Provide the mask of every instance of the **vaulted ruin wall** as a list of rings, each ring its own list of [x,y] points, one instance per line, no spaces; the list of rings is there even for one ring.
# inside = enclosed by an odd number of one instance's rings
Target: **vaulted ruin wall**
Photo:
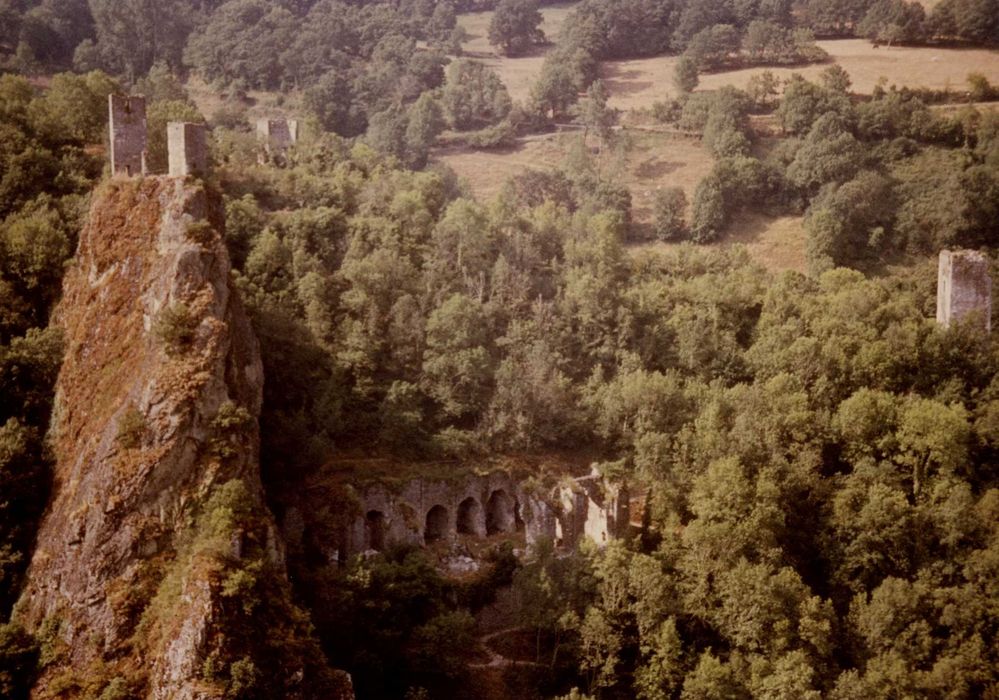
[[[587,477],[572,481],[545,492],[525,489],[518,480],[506,473],[498,472],[485,476],[472,476],[456,481],[414,480],[395,490],[379,483],[362,488],[357,493],[360,506],[358,514],[345,529],[337,546],[337,556],[342,559],[369,550],[381,550],[392,544],[420,545],[454,541],[460,536],[484,537],[502,533],[523,532],[529,548],[544,539],[563,547],[573,547],[586,537],[601,545],[623,535],[628,525],[628,497],[625,487],[607,484],[597,477]]]

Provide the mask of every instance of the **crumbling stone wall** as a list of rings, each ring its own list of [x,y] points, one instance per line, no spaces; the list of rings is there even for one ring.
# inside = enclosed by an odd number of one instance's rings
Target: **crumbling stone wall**
[[[556,542],[566,546],[573,546],[584,538],[589,538],[599,545],[603,545],[612,540],[626,536],[630,521],[629,504],[629,493],[626,484],[611,483],[594,473],[586,477],[578,478],[559,488],[559,500],[562,516],[556,523]]]
[[[946,327],[972,314],[979,314],[987,331],[991,330],[991,278],[989,272],[989,260],[983,253],[968,250],[957,251],[944,250],[940,252],[938,267],[937,322]]]
[[[132,176],[145,174],[146,168],[147,133],[146,110],[146,99],[142,96],[128,96],[111,94],[109,98],[109,142],[111,169],[112,175]]]
[[[523,532],[529,549],[542,540],[552,541],[561,548],[572,548],[587,536],[599,545],[625,535],[629,523],[627,489],[623,486],[609,484],[595,474],[546,490],[530,490],[507,472],[496,472],[485,476],[475,475],[447,481],[415,479],[398,487],[375,483],[356,489],[358,507],[354,516],[335,538],[324,545],[325,555],[330,561],[346,561],[351,555],[371,550],[381,550],[392,544],[424,545],[441,540],[454,542],[460,535],[478,537],[502,533]],[[290,512],[285,517],[285,535],[292,541],[300,541],[305,533],[302,514]]]
[[[283,119],[262,119],[257,121],[257,131],[258,137],[263,143],[268,153],[282,153],[295,144],[298,139],[298,121]]]
[[[189,175],[204,176],[207,172],[207,149],[206,128],[205,124],[181,122],[170,122],[167,126],[169,175],[173,177],[185,177]]]

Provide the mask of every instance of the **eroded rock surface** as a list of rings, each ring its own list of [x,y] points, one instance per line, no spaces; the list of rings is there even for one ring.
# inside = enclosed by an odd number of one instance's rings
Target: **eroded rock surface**
[[[70,689],[63,697],[95,693],[113,682],[138,697],[185,699],[220,697],[231,680],[233,663],[254,664],[258,677],[272,661],[283,677],[266,679],[278,685],[282,697],[340,697],[350,692],[313,666],[318,653],[288,600],[281,543],[263,499],[258,462],[258,426],[263,380],[259,349],[246,315],[230,285],[230,263],[220,235],[222,224],[219,203],[198,184],[170,178],[112,180],[96,196],[57,314],[65,333],[66,355],[58,381],[52,441],[56,461],[52,499],[43,522],[17,616],[32,629],[50,636],[55,656],[40,680],[35,694],[42,698],[54,683]],[[243,627],[257,620],[274,638],[246,640]],[[232,594],[232,579],[241,572],[250,572],[238,594]],[[266,589],[267,600],[250,604]]]

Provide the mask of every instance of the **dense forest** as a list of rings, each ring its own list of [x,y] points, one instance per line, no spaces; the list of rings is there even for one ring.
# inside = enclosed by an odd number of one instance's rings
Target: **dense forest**
[[[63,347],[50,316],[92,192],[102,176],[107,93],[133,88],[149,96],[150,133],[176,118],[205,120],[211,127],[215,172],[206,184],[225,200],[226,240],[263,354],[266,377],[262,429],[264,482],[278,511],[339,452],[386,454],[413,462],[576,449],[597,456],[600,472],[648,491],[644,535],[560,558],[543,546],[526,563],[498,550],[480,577],[460,583],[444,578],[419,551],[395,550],[345,567],[289,551],[292,578],[332,665],[352,672],[359,698],[459,697],[468,687],[474,613],[509,584],[527,600],[520,624],[538,634],[538,664],[517,670],[538,696],[705,700],[717,698],[979,698],[999,695],[999,346],[977,318],[946,330],[935,324],[936,252],[953,245],[994,252],[999,238],[999,117],[986,109],[932,110],[936,94],[886,87],[859,99],[842,69],[829,67],[818,82],[759,75],[746,88],[693,93],[700,73],[731,65],[782,65],[819,61],[815,36],[861,36],[884,42],[999,44],[999,7],[994,0],[941,0],[930,13],[905,0],[780,2],[583,0],[558,37],[539,36],[536,4],[501,0],[493,43],[512,54],[555,40],[529,104],[514,104],[496,75],[479,63],[450,57],[462,41],[455,14],[472,4],[142,0],[0,0],[0,269],[0,623],[9,620],[48,490],[47,426]],[[659,193],[652,233],[634,225],[631,196],[582,141],[562,167],[513,176],[492,201],[476,201],[450,170],[431,162],[431,147],[446,128],[486,146],[559,117],[575,117],[610,151],[622,147],[597,69],[600,60],[644,54],[681,54],[683,95],[654,107],[657,121],[699,136],[716,161],[690,203],[676,187]],[[804,216],[810,274],[766,272],[740,248],[709,247],[732,221],[752,210]],[[302,91],[310,119],[300,144],[278,162],[263,163],[239,104],[250,90]],[[22,698],[47,650],[15,624],[0,624],[0,696]],[[190,72],[214,84],[232,103],[215,114],[200,114],[182,84]],[[762,138],[750,124],[760,114],[773,118],[780,137]],[[657,252],[631,246],[647,236],[685,243]],[[266,698],[265,683],[233,687],[231,698]],[[971,77],[975,97],[995,96],[984,77]],[[150,162],[163,163],[165,143],[152,141]],[[66,69],[38,86],[25,77]]]

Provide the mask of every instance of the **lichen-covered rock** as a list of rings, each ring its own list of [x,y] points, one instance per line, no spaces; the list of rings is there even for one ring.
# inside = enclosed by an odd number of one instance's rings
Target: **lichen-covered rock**
[[[247,679],[260,675],[260,649],[271,640],[247,641],[236,627],[256,615],[295,617],[291,603],[250,606],[246,601],[261,586],[270,586],[270,599],[285,600],[283,552],[259,482],[257,418],[261,407],[263,376],[257,341],[230,283],[230,263],[219,232],[222,226],[218,200],[197,184],[167,177],[111,181],[95,198],[56,316],[66,335],[66,354],[58,382],[51,440],[56,460],[53,489],[16,615],[31,628],[49,633],[53,657],[35,688],[40,698],[57,685],[64,697],[98,693],[111,682],[128,688],[131,695],[166,699],[221,697],[230,679],[234,657]],[[283,638],[265,652],[274,655],[287,646],[297,657],[281,661],[289,677],[266,680],[283,685],[283,697],[309,697],[313,644],[302,638],[305,621],[268,621]],[[218,500],[228,488],[230,501]]]

